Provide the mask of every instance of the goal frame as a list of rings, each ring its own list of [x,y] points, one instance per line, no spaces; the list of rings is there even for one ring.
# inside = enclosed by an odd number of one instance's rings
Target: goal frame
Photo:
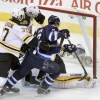
[[[97,55],[96,57],[97,51],[97,40],[96,42],[97,36],[97,16],[91,13],[80,12],[76,12],[71,10],[67,10],[63,9],[65,10],[61,9],[53,8],[41,6],[37,6],[40,8],[38,9],[44,10],[57,12],[69,14],[72,14],[80,16],[84,16],[93,18],[93,78],[96,79],[97,77],[96,73],[97,75],[96,71],[97,67],[96,60],[97,62]]]

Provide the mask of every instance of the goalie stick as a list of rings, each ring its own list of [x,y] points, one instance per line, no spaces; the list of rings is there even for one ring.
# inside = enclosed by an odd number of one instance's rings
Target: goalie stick
[[[86,78],[87,76],[88,75],[86,70],[84,66],[83,65],[83,64],[78,56],[76,52],[74,52],[80,64],[84,71],[84,76],[78,81],[80,81]],[[71,46],[72,48],[72,44],[70,40],[68,39],[67,39],[69,43]]]

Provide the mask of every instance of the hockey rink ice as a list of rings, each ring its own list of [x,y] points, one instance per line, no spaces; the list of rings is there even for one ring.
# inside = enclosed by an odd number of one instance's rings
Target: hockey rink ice
[[[50,94],[46,95],[38,95],[36,91],[37,91],[37,88],[30,87],[26,87],[21,85],[20,82],[17,84],[16,83],[16,87],[19,87],[20,89],[20,93],[16,94],[7,94],[3,96],[0,96],[0,100],[99,100],[100,98],[100,77],[99,75],[99,80],[96,81],[96,86],[93,88],[80,88],[74,87],[76,88],[60,89],[50,88],[51,92]],[[73,64],[71,67],[67,67],[68,66],[69,66],[65,61],[66,66],[66,70],[69,73],[73,73],[81,71],[81,72],[83,71],[81,67],[76,67],[78,66],[77,64]],[[85,67],[87,71],[87,72],[92,73],[92,68],[90,67]],[[81,40],[81,39],[80,35],[77,35],[77,38],[78,41]],[[2,27],[1,28],[1,24],[2,26],[3,24],[1,21],[0,23],[0,31]],[[100,63],[98,63],[97,66],[100,67]],[[98,74],[100,75],[100,70],[98,70]],[[75,38],[74,43],[76,39],[76,38]]]

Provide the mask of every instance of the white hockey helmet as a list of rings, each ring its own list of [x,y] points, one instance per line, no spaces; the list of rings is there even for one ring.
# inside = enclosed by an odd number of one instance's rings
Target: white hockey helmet
[[[23,10],[21,9],[20,9],[17,8],[13,10],[12,15],[14,17],[20,21],[21,21],[25,18],[25,14]]]
[[[40,11],[38,7],[39,6],[33,5],[35,4],[31,4],[26,7],[26,11],[27,15],[31,17],[32,18],[33,18],[37,17],[40,12]]]

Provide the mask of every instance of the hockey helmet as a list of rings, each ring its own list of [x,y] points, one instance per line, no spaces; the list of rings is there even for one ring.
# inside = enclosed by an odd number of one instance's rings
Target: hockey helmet
[[[48,24],[50,25],[54,24],[52,25],[56,25],[59,26],[60,24],[60,20],[57,16],[51,15],[48,19]]]
[[[21,9],[19,9],[17,8],[13,10],[12,15],[13,17],[20,21],[21,21],[25,18],[25,14],[23,10]]]
[[[85,56],[86,55],[86,51],[83,45],[82,44],[78,44],[76,46],[77,48],[76,52],[78,56]],[[75,53],[72,53],[73,56],[76,57]]]
[[[26,11],[27,15],[31,17],[32,18],[33,18],[37,17],[40,12],[40,11],[38,7],[39,6],[33,5],[35,4],[31,4],[26,7]]]

